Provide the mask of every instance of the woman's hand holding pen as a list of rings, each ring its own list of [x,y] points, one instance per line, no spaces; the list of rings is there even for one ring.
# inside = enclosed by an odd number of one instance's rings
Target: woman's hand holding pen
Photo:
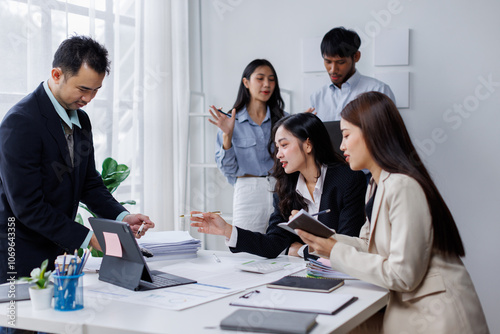
[[[191,224],[192,227],[198,227],[198,232],[202,233],[218,235],[223,235],[227,238],[230,238],[232,231],[232,225],[228,224],[219,214],[215,213],[202,213],[203,217],[204,218],[200,218],[192,215],[191,218],[192,223]],[[202,212],[197,211],[192,211],[191,214],[198,214]]]
[[[309,253],[315,252],[315,254],[325,258],[330,258],[330,254],[333,247],[337,241],[333,237],[325,238],[319,237],[299,229],[296,229],[296,231],[299,236],[305,243],[309,245]]]
[[[234,130],[236,110],[234,108],[231,112],[231,117],[230,117],[219,109],[212,105],[209,111],[212,117],[208,119],[209,122],[215,125],[220,128],[223,133],[223,146],[227,151],[231,146],[232,135]]]

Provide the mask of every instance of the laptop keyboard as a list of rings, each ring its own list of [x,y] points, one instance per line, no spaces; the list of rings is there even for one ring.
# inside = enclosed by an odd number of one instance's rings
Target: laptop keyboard
[[[166,278],[165,277],[152,275],[151,277],[152,277],[153,282],[146,282],[148,281],[141,280],[140,284],[149,288],[160,288],[179,285],[183,284],[177,280]]]

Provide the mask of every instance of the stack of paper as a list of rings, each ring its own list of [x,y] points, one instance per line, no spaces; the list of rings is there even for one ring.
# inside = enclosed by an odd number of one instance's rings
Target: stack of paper
[[[189,232],[185,231],[162,231],[158,232],[148,231],[145,236],[138,240],[139,246],[145,248],[153,253],[154,257],[150,260],[160,260],[197,257],[197,252],[201,246],[201,241],[190,236]]]
[[[320,278],[330,278],[348,280],[357,279],[353,277],[343,273],[339,271],[333,270],[330,265],[330,261],[326,259],[320,258],[317,260],[309,260],[306,266],[307,268],[306,273],[307,271],[307,276],[311,277]]]

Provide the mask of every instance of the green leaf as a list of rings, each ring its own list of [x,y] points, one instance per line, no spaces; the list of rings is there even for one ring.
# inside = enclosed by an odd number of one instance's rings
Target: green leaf
[[[103,161],[102,168],[102,175],[103,179],[110,173],[114,172],[116,170],[117,166],[118,165],[116,161],[110,157],[108,157]]]
[[[113,158],[109,157],[103,161],[101,177],[104,184],[110,193],[113,193],[119,186],[130,174],[130,169],[127,165],[123,164],[118,164]],[[94,217],[98,217],[84,204],[80,202],[79,206],[90,213]],[[79,213],[75,219],[79,223],[83,225],[83,218]],[[135,205],[137,201],[130,200],[128,201],[122,202],[119,204],[128,204]],[[102,257],[102,253],[95,250],[92,251],[93,256],[98,256]]]
[[[40,268],[40,276],[39,274],[40,279],[43,279],[45,275],[46,270],[48,265],[48,259],[47,259],[43,261]]]
[[[40,289],[44,289],[46,286],[46,280],[44,278],[40,278],[36,283],[36,284]]]
[[[128,201],[118,202],[122,205],[126,204],[135,205],[136,203],[136,201],[134,200],[126,200]]]
[[[92,249],[91,253],[93,257],[103,257],[103,252],[99,251],[95,249]]]
[[[80,213],[79,212],[75,218],[75,221],[82,225],[84,225],[84,222],[82,217]]]

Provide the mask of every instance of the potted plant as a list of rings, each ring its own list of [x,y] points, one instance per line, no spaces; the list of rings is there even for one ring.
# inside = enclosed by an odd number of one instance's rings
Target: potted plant
[[[49,284],[49,280],[52,272],[47,270],[48,263],[48,259],[44,260],[39,268],[34,268],[31,272],[29,277],[21,277],[20,280],[26,281],[30,283],[34,283],[29,289],[30,298],[31,300],[33,309],[39,310],[49,308],[51,307],[51,303],[54,292],[54,288],[52,284]]]
[[[117,161],[110,157],[107,157],[104,161],[102,165],[102,169],[101,176],[105,185],[110,193],[113,193],[124,180],[128,177],[130,173],[130,169],[127,165],[123,164],[118,164]],[[97,217],[85,204],[81,203],[78,205],[83,209],[89,212],[93,217]],[[102,252],[92,249],[92,257],[101,257],[103,256]],[[75,220],[76,221],[81,224],[84,225],[83,219],[80,213],[78,213]],[[137,201],[131,200],[120,202],[119,203],[123,205],[127,204],[135,205]],[[83,254],[83,249],[79,249],[77,254],[81,257]]]

